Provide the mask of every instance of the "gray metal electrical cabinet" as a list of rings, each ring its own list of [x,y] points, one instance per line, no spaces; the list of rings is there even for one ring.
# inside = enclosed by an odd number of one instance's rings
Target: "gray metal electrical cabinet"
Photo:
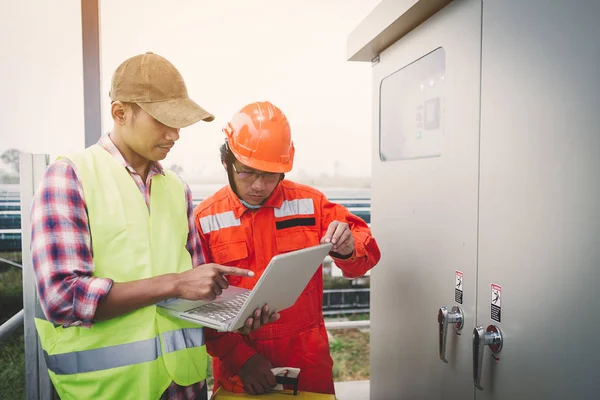
[[[373,86],[372,196],[371,225],[382,252],[381,262],[371,273],[371,400],[402,399],[600,399],[600,354],[593,348],[600,326],[597,302],[600,292],[600,0],[385,0],[348,36],[348,60],[372,62]]]

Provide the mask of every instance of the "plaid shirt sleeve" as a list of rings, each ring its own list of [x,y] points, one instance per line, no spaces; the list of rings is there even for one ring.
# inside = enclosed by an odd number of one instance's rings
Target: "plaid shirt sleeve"
[[[109,279],[93,277],[94,266],[92,257],[91,238],[86,207],[83,196],[83,189],[71,162],[67,160],[60,160],[49,166],[36,193],[31,210],[31,245],[33,265],[41,305],[48,321],[65,326],[91,326],[98,302],[107,294],[114,282]]]
[[[186,247],[191,256],[193,266],[196,267],[205,263],[206,262],[202,251],[202,246],[199,235],[197,233],[194,217],[194,207],[192,193],[188,184],[182,181],[184,183],[187,201],[188,228],[189,228],[188,238]]]

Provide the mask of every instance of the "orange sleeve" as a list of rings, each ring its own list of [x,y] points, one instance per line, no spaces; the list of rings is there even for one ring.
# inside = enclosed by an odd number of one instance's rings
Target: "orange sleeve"
[[[232,333],[220,332],[210,328],[204,328],[207,352],[213,357],[219,358],[220,362],[225,364],[230,371],[237,373],[250,357],[257,353],[255,350],[247,344],[242,335],[238,333]],[[199,221],[199,213],[195,210],[194,217],[206,262],[211,264],[212,260],[208,244],[208,240],[202,231]]]
[[[204,328],[207,351],[212,357],[216,357],[228,370],[237,375],[237,373],[250,357],[257,353],[253,348],[249,346],[242,335],[238,333],[231,333],[219,332],[210,328]]]
[[[324,234],[327,230],[330,223],[334,221],[339,221],[348,223],[353,235],[355,244],[354,253],[349,258],[341,259],[338,254],[330,253],[336,264],[343,272],[345,277],[354,278],[362,276],[379,262],[381,256],[379,248],[367,224],[360,218],[354,215],[346,208],[338,204],[330,202],[323,196],[321,200],[321,230]]]

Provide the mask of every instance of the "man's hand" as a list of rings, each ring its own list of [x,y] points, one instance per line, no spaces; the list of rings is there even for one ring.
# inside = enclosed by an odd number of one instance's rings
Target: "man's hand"
[[[258,308],[254,311],[253,315],[246,320],[245,326],[237,331],[242,334],[247,335],[252,332],[269,323],[275,322],[280,318],[280,314],[274,309],[271,313],[267,304],[262,309],[262,313],[260,308]]]
[[[114,282],[110,290],[105,297],[100,300],[94,316],[94,320],[101,321],[112,319],[143,307],[153,305],[168,298],[177,297],[192,300],[214,300],[229,284],[223,275],[235,275],[248,277],[255,276],[252,271],[215,264],[205,264],[181,273],[173,273],[127,282]]]
[[[272,366],[270,362],[261,355],[257,353],[248,359],[248,360],[239,371],[238,374],[242,382],[247,393],[252,394],[250,395],[262,394],[276,386],[275,377],[271,371]]]
[[[254,272],[243,269],[211,263],[199,266],[178,274],[177,277],[176,289],[177,297],[190,300],[213,300],[222,293],[223,289],[227,288],[229,284],[224,275],[234,275],[248,277],[254,276]]]
[[[320,240],[321,244],[332,242],[333,246],[331,251],[342,255],[343,256],[350,256],[354,251],[354,238],[348,224],[340,221],[332,221],[329,226],[325,236]]]

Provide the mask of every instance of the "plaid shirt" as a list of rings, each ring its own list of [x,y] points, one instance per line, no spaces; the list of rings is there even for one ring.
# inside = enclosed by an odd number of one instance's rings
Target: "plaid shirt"
[[[66,327],[75,326],[89,327],[92,323],[98,303],[109,291],[113,283],[111,279],[93,277],[94,266],[89,223],[82,185],[71,161],[67,159],[62,159],[48,166],[35,196],[31,211],[31,225],[32,231],[31,244],[34,270],[38,287],[40,302],[49,321]],[[152,176],[164,173],[162,166],[157,162],[151,166],[146,181],[133,169],[123,157],[108,135],[105,135],[97,142],[126,168],[144,196],[150,213],[150,184]],[[186,247],[190,254],[194,267],[205,263],[193,216],[192,194],[189,186],[184,183],[186,192],[189,227],[188,241]],[[186,387],[180,387],[173,382],[161,398],[166,399],[206,399],[205,381]]]

